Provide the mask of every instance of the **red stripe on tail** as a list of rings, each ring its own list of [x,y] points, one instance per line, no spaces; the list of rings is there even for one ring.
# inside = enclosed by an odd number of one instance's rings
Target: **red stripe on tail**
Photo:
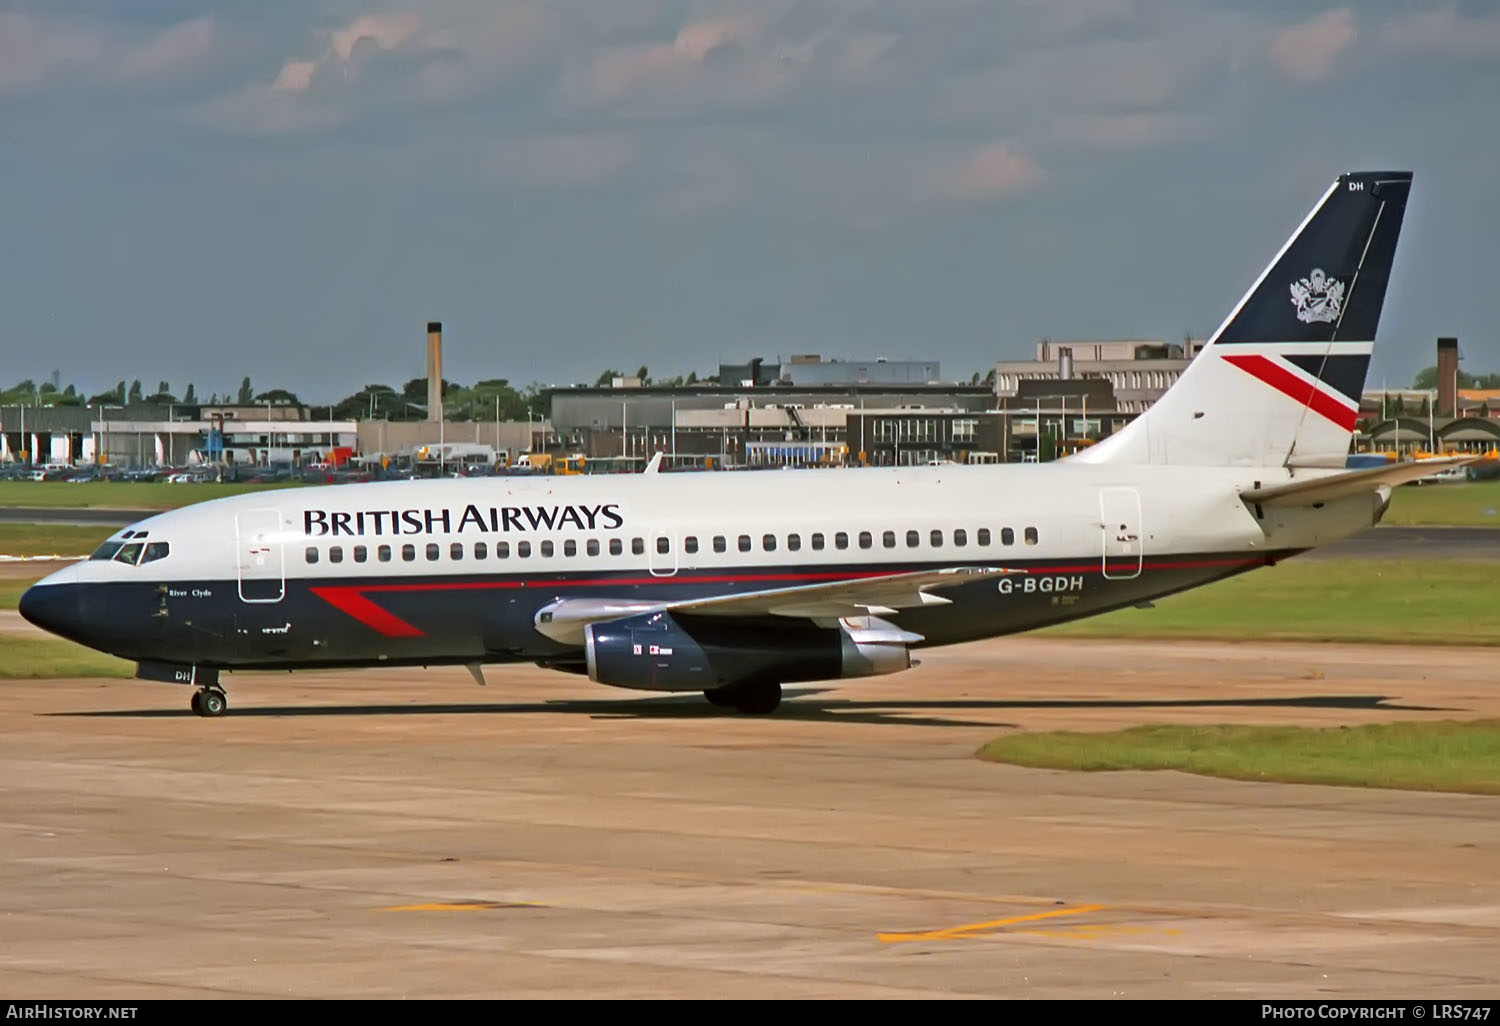
[[[1246,354],[1223,355],[1223,359],[1309,408],[1347,431],[1353,430],[1358,410],[1349,408],[1333,396],[1294,374],[1264,355]]]

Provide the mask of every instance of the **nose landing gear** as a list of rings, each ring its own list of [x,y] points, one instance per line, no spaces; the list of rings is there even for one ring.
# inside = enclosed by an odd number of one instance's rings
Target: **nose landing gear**
[[[227,709],[227,698],[223,690],[217,687],[204,687],[194,693],[191,702],[191,708],[193,712],[202,717],[217,717],[223,715]]]

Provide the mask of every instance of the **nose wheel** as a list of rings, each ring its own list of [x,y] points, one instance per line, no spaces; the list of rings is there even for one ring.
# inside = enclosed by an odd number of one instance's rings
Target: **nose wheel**
[[[222,690],[212,687],[205,687],[195,692],[191,700],[191,708],[193,712],[202,717],[215,717],[223,715],[227,709],[227,697]]]

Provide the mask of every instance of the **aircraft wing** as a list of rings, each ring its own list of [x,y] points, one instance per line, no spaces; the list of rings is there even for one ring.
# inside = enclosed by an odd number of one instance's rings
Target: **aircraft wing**
[[[778,616],[805,618],[829,618],[862,617],[892,613],[901,608],[947,604],[951,601],[932,591],[1025,571],[995,567],[955,567],[942,569],[889,574],[823,583],[679,600],[649,601],[625,601],[585,598],[561,599],[538,611],[535,624],[538,631],[565,644],[583,644],[583,628],[589,624],[662,609],[702,616],[743,617]]]
[[[1382,488],[1388,489],[1407,482],[1427,477],[1446,469],[1479,461],[1483,456],[1440,458],[1400,463],[1324,476],[1240,492],[1240,497],[1244,502],[1272,506],[1309,506],[1353,495],[1373,493]]]

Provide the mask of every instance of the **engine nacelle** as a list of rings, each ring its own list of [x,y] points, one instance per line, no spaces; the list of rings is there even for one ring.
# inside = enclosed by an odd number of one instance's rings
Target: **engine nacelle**
[[[584,634],[588,676],[596,682],[626,688],[662,691],[708,691],[756,679],[783,683],[858,677],[896,672],[911,666],[907,643],[917,638],[882,623],[883,630],[857,625],[824,626],[808,621],[774,617],[757,618],[679,617],[663,610],[587,625]]]

